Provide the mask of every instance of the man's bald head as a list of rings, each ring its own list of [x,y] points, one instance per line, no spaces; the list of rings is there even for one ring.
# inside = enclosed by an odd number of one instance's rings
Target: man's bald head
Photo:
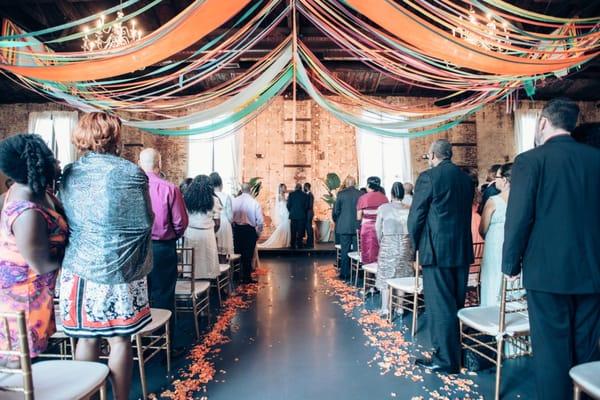
[[[251,187],[248,183],[244,183],[241,185],[241,189],[242,193],[246,193],[250,194],[251,192]]]
[[[152,148],[146,148],[140,152],[139,156],[139,160],[138,165],[146,172],[150,172],[159,173],[161,166],[161,157],[159,152]]]
[[[408,182],[407,182],[403,184],[403,189],[404,187],[405,194],[409,194],[412,195],[413,193],[414,187],[412,183]]]

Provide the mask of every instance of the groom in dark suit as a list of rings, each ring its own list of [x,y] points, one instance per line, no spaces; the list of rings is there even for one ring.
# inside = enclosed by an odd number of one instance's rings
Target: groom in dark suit
[[[289,213],[289,218],[291,221],[291,247],[294,249],[301,248],[302,244],[309,205],[309,199],[306,193],[303,192],[302,185],[299,183],[295,185],[295,190],[288,196],[287,206]]]
[[[305,182],[303,188],[308,197],[308,206],[307,217],[305,226],[307,239],[306,240],[306,248],[310,249],[314,247],[314,231],[313,227],[314,211],[314,196],[311,190],[311,183]]]
[[[464,307],[469,269],[474,258],[471,231],[471,206],[473,198],[474,188],[472,181],[459,167],[452,163],[452,145],[446,140],[436,140],[431,146],[428,155],[429,164],[431,168],[420,175],[416,183],[413,200],[408,219],[408,229],[414,248],[418,250],[418,260],[423,272],[423,287],[429,332],[433,349],[433,354],[430,360],[418,359],[417,363],[433,370],[454,374],[459,372],[461,351],[457,311]]]
[[[537,124],[536,141],[537,147],[518,156],[513,164],[511,188],[506,217],[502,269],[506,275],[515,276],[522,272],[524,285],[526,289],[538,399],[551,400],[568,399],[572,397],[572,385],[568,369],[577,364],[599,360],[600,318],[600,150],[577,142],[569,135],[576,125],[579,112],[577,104],[567,99],[554,99],[544,107]]]

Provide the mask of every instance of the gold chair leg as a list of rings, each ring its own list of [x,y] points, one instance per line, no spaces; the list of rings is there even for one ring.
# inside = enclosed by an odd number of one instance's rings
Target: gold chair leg
[[[411,336],[413,340],[414,340],[417,329],[418,313],[418,308],[419,300],[418,291],[415,291],[415,293],[413,299],[413,313],[412,317]]]
[[[71,348],[71,356],[72,360],[75,360],[76,348],[76,339],[73,337],[69,337],[69,340]]]
[[[220,280],[218,276],[217,279],[217,284],[216,286],[218,294],[219,303],[219,307],[222,307],[222,296],[220,288]]]
[[[141,385],[142,387],[143,399],[147,399],[147,385],[145,372],[144,359],[144,354],[142,343],[142,338],[140,334],[135,335],[135,339],[136,343],[138,360],[139,369]]]
[[[367,275],[366,270],[364,274],[363,285],[363,301],[366,300],[366,279]]]
[[[192,313],[194,317],[194,324],[196,335],[196,339],[200,341],[200,333],[199,324],[197,316],[197,304],[196,300],[195,295],[192,295]]]
[[[104,381],[100,387],[99,390],[99,396],[100,400],[108,400],[107,392],[107,388],[106,381]]]
[[[574,400],[581,400],[581,389],[576,385],[578,384],[574,384]]]
[[[497,340],[497,345],[496,366],[495,389],[495,400],[500,400],[500,393],[502,365],[503,343],[503,338],[500,334],[500,336]]]
[[[166,354],[167,374],[167,378],[171,380],[171,338],[170,325],[168,320],[165,326],[165,346]]]
[[[388,322],[392,323],[393,319],[393,311],[394,313],[393,306],[393,296],[394,290],[392,287],[388,286],[389,297],[388,298],[388,311],[389,309],[388,318]]]

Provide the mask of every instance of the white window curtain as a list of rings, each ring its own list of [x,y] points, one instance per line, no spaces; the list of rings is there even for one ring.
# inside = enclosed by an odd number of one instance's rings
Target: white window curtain
[[[382,185],[385,189],[388,196],[389,197],[393,183],[397,181],[404,183],[407,182],[412,182],[412,168],[411,163],[410,140],[406,138],[383,137],[365,129],[358,129],[356,137],[357,143],[357,152],[359,168],[359,180],[361,187],[365,187],[368,177],[373,176],[378,176],[382,181]],[[385,120],[385,116],[372,116],[375,121],[382,122]]]
[[[243,136],[242,132],[236,132],[230,133],[223,137],[218,137],[221,132],[215,132],[210,135],[204,135],[190,136],[188,140],[188,177],[194,177],[201,174],[207,175],[214,171],[219,173],[223,181],[223,191],[230,194],[234,194],[241,179],[241,166]],[[195,128],[206,124],[206,123],[190,125],[191,128]]]
[[[41,136],[53,152],[63,167],[68,164],[76,160],[77,156],[75,148],[71,141],[72,133],[78,122],[78,113],[75,111],[71,112],[67,111],[45,111],[41,112],[32,112],[29,114],[28,129],[29,133],[34,133]]]
[[[516,155],[531,149],[534,147],[535,133],[537,121],[542,110],[515,110],[515,118],[514,127],[515,133]]]

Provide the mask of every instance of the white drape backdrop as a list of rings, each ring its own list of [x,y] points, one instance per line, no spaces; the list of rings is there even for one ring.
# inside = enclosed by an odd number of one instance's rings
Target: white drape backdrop
[[[39,134],[45,141],[54,153],[56,158],[61,162],[62,167],[74,161],[77,157],[76,151],[71,141],[71,135],[78,122],[78,113],[75,111],[44,111],[42,112],[32,112],[29,114],[28,127],[28,132]]]
[[[357,129],[356,140],[358,164],[359,168],[359,182],[361,187],[365,187],[368,177],[373,176],[378,176],[382,181],[382,185],[385,189],[388,196],[389,197],[393,183],[397,181],[404,183],[413,181],[412,174],[410,143],[409,138],[383,137],[363,129]],[[381,122],[384,118],[381,116],[370,116],[373,119]]]
[[[518,154],[533,148],[534,144],[535,132],[537,121],[542,110],[516,110],[514,116],[515,150],[517,155]]]
[[[209,136],[205,135],[191,136],[188,140],[188,177],[194,177],[200,174],[207,175],[214,171],[219,173],[223,181],[223,191],[229,194],[233,194],[237,189],[238,184],[241,183],[242,171],[243,132],[237,132],[224,137],[215,138],[221,132],[215,132]],[[192,125],[191,128],[199,127],[196,125]]]

